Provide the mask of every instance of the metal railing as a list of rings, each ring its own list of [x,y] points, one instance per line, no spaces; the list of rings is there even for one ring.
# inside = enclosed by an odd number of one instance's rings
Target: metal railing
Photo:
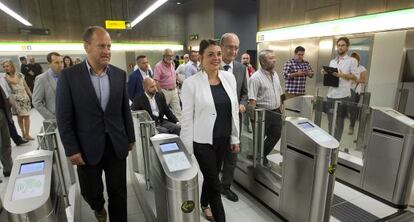
[[[151,145],[150,138],[154,135],[158,133],[155,127],[155,123],[150,116],[147,111],[143,110],[139,110],[137,111],[133,111],[132,114],[134,124],[135,134],[136,138],[138,138],[135,152],[132,152],[132,160],[133,168],[135,172],[143,174],[146,182],[146,188],[148,191],[151,187],[150,175],[151,163],[150,158],[151,160]]]
[[[257,167],[257,161],[259,160],[261,165],[263,165],[264,151],[264,144],[265,124],[265,120],[266,110],[264,109],[255,109],[254,112],[254,116],[253,120],[254,122],[253,127],[254,125],[253,136],[253,167]]]

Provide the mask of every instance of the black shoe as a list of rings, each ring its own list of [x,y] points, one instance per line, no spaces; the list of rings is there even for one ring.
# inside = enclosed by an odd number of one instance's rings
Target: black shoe
[[[12,172],[3,172],[4,177],[9,177],[11,173]]]
[[[225,196],[225,197],[231,201],[236,202],[240,199],[238,197],[232,190],[231,192],[230,188],[225,188],[227,189],[223,189],[221,192],[221,194]]]
[[[18,146],[20,146],[20,145],[28,143],[29,141],[22,139],[16,142],[17,147]]]

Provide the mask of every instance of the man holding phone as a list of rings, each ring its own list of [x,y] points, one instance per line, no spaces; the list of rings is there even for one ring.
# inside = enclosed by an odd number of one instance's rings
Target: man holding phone
[[[305,48],[301,46],[295,48],[294,54],[295,52],[294,58],[290,59],[284,64],[283,71],[283,76],[285,80],[285,88],[286,100],[294,97],[301,96],[305,94],[306,79],[307,77],[312,78],[314,74],[313,70],[308,62],[304,60]]]

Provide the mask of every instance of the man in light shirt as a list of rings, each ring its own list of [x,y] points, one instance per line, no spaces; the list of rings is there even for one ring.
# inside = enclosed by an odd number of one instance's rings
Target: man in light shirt
[[[184,62],[178,66],[178,68],[176,70],[177,78],[178,78],[180,82],[184,82],[183,81],[185,78],[185,66],[188,62],[190,60],[189,58],[189,54],[184,54],[183,58],[184,60]]]
[[[160,89],[164,95],[167,103],[171,108],[175,116],[180,120],[181,116],[181,110],[177,87],[176,80],[175,66],[173,60],[174,55],[172,49],[164,49],[163,56],[162,60],[157,63],[154,69],[154,78],[157,82],[158,89]]]
[[[342,136],[344,125],[344,120],[347,113],[347,105],[349,101],[351,96],[351,92],[352,82],[356,80],[358,63],[356,59],[349,56],[347,54],[350,43],[349,39],[346,37],[340,37],[336,42],[338,56],[330,61],[329,67],[338,68],[338,72],[333,73],[333,75],[339,78],[339,83],[338,87],[329,87],[327,95],[327,111],[329,126],[329,130],[332,135],[332,131],[333,119],[335,108],[335,103],[338,102],[337,113],[335,128],[333,134],[336,139],[340,141]],[[327,72],[322,71],[323,75]]]
[[[262,108],[266,110],[265,121],[265,137],[263,150],[264,148],[263,164],[267,166],[267,156],[271,153],[281,136],[282,119],[281,117],[282,109],[281,109],[285,96],[280,83],[278,75],[274,70],[276,62],[274,51],[270,50],[263,50],[259,52],[259,59],[261,68],[253,74],[249,80],[249,109]]]
[[[196,51],[191,51],[188,63],[185,66],[185,73],[184,71],[185,78],[189,78],[191,76],[195,74],[199,71],[198,62],[198,52]]]

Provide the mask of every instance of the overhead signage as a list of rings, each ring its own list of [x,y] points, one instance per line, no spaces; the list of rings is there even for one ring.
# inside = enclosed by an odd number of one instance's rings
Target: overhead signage
[[[106,29],[115,30],[120,30],[131,29],[131,26],[129,22],[122,20],[106,20],[105,23],[105,27]]]
[[[33,35],[50,35],[50,29],[40,28],[19,28],[18,31],[20,34]]]
[[[190,34],[189,36],[189,40],[198,40],[199,38],[199,34]]]

